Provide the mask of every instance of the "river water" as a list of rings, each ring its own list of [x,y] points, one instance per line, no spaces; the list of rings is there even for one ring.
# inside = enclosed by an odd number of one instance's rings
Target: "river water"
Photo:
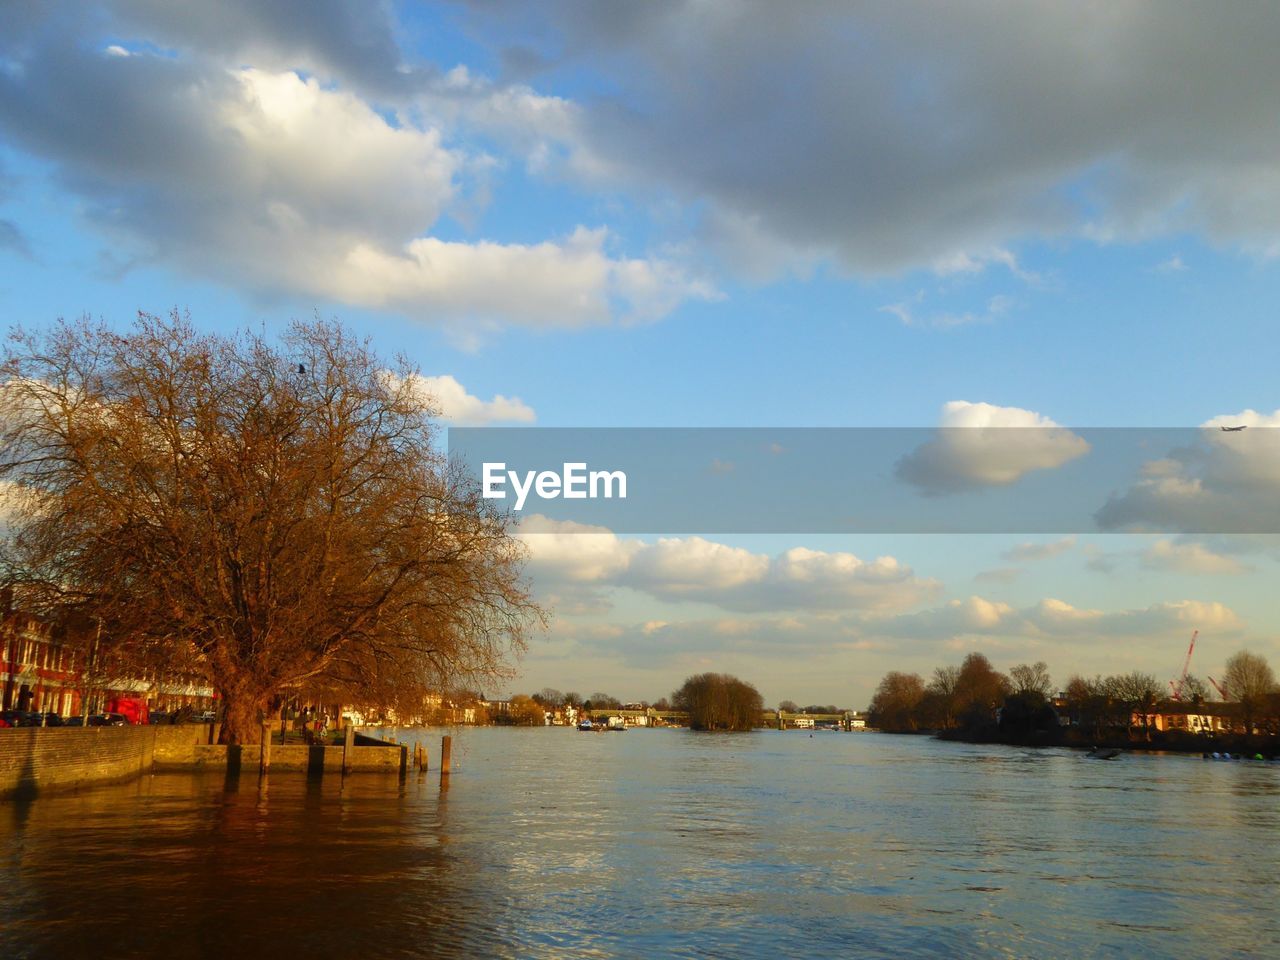
[[[216,775],[157,774],[132,783],[0,805],[0,957],[114,958],[383,957],[1015,957],[1276,955],[1280,922],[1280,764],[1218,763],[1182,756],[1127,755],[1117,762],[1089,761],[1074,752],[963,745],[866,733],[788,732],[710,736],[672,729],[586,735],[567,728],[454,730],[454,773],[443,788],[435,772],[441,731],[399,731],[401,743],[420,735],[431,750],[432,773],[406,780],[369,774],[312,782],[280,771],[262,785],[254,774],[231,786]]]

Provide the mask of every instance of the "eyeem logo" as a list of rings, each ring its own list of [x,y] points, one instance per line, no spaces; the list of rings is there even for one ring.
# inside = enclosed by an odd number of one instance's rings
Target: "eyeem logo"
[[[514,510],[521,511],[530,492],[542,499],[610,499],[614,498],[625,499],[627,495],[627,479],[624,471],[588,471],[585,462],[565,462],[561,472],[549,471],[526,471],[523,475],[513,470],[506,470],[506,462],[484,462],[483,467],[483,497],[487,499],[504,499],[508,496],[505,487],[509,481],[515,496]]]

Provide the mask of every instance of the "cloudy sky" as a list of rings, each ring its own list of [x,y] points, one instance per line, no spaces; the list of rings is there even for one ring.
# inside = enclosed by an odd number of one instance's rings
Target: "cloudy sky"
[[[284,325],[291,317],[336,316],[417,362],[453,423],[556,426],[1038,426],[1053,429],[1005,463],[941,437],[901,466],[901,479],[929,497],[1015,483],[1089,455],[1070,427],[1279,425],[1274,326],[1280,273],[1280,12],[1268,5],[1143,2],[910,3],[540,2],[376,3],[123,0],[5,5],[0,40],[0,296],[6,323],[35,325],[88,312],[114,323],[179,306],[207,329]],[[1044,658],[1056,676],[1137,668],[1172,677],[1193,628],[1202,631],[1194,668],[1211,674],[1245,644],[1280,660],[1280,617],[1269,600],[1280,554],[1273,537],[1188,535],[1277,502],[1280,455],[1244,454],[1226,436],[1200,450],[1160,450],[1099,509],[1106,528],[1168,531],[1027,538],[996,536],[625,536],[530,522],[531,579],[557,616],[523,661],[517,688],[605,689],[627,699],[665,695],[693,670],[728,669],[758,683],[767,698],[863,705],[886,668],[929,669],[980,648],[999,665]]]

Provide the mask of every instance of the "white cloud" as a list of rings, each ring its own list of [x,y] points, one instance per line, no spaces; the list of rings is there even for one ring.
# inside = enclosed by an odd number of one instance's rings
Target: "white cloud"
[[[717,222],[748,226],[753,241],[737,244],[747,271],[771,260],[760,252],[781,247],[802,261],[821,257],[853,271],[882,275],[909,268],[977,262],[1027,237],[1086,236],[1109,242],[1191,232],[1266,255],[1280,248],[1280,131],[1271,120],[1280,70],[1273,53],[1280,36],[1280,12],[1251,5],[1082,4],[827,4],[796,18],[781,7],[709,7],[705,4],[599,5],[563,0],[532,4],[499,1],[471,7],[476,28],[508,47],[534,48],[534,55],[594,80],[607,94],[584,106],[581,134],[597,153],[636,183],[660,185],[708,209]]]
[[[1076,545],[1076,539],[1073,535],[1053,541],[1043,542],[1027,542],[1021,543],[1006,551],[1003,555],[1006,559],[1017,562],[1037,561],[1052,558],[1071,550]]]
[[[1192,541],[1177,542],[1162,538],[1152,545],[1143,555],[1143,564],[1149,568],[1196,575],[1235,575],[1247,572],[1250,568],[1234,557],[1216,553],[1203,543]]]
[[[529,550],[530,573],[537,585],[541,583],[597,584],[617,578],[626,571],[634,554],[644,546],[638,541],[621,539],[606,528],[549,519],[541,515],[532,515],[521,520],[518,535]]]
[[[989,297],[983,310],[979,312],[970,311],[956,312],[943,311],[927,313],[921,313],[918,308],[925,298],[921,291],[915,297],[879,308],[881,312],[891,314],[905,326],[944,330],[967,326],[990,324],[1007,314],[1015,304],[1014,298],[1004,295]]]
[[[1057,468],[1087,453],[1090,446],[1085,440],[1040,414],[1019,408],[952,400],[944,405],[939,429],[932,438],[898,462],[895,472],[898,477],[928,495],[941,495],[975,488],[1013,484],[1030,472]]]
[[[442,418],[452,424],[460,426],[477,426],[498,423],[533,423],[536,418],[534,410],[518,398],[497,394],[487,401],[467,392],[463,385],[452,375],[415,376],[413,389],[425,398],[434,400]]]
[[[519,534],[530,550],[529,570],[535,587],[563,591],[567,584],[581,588],[628,587],[660,600],[700,602],[738,611],[794,610],[839,610],[894,611],[910,608],[936,595],[941,586],[935,580],[918,578],[910,567],[889,556],[866,561],[848,552],[826,552],[797,547],[772,556],[698,537],[662,538],[652,543],[620,538],[605,529],[535,516],[522,521]]]
[[[1217,601],[1180,600],[1158,603],[1147,607],[1113,611],[1077,607],[1058,598],[1046,598],[1028,607],[1016,608],[1007,603],[972,595],[964,600],[953,600],[940,607],[878,620],[867,620],[864,630],[870,635],[882,635],[939,642],[957,637],[974,636],[1102,642],[1110,639],[1140,637],[1156,639],[1169,633],[1194,628],[1221,634],[1237,633],[1244,624],[1232,609]]]
[[[1134,482],[1123,492],[1110,498],[1095,515],[1102,529],[1180,531],[1190,533],[1267,533],[1280,531],[1280,428],[1280,411],[1267,414],[1248,409],[1239,413],[1217,416],[1205,422],[1190,441],[1170,451],[1167,456],[1146,461]],[[1222,428],[1240,426],[1245,430],[1227,431]]]
[[[488,154],[445,140],[450,131],[428,122],[403,97],[392,110],[315,75],[304,78],[291,70],[224,65],[208,57],[138,54],[122,57],[33,44],[21,49],[20,68],[0,74],[0,123],[14,143],[55,162],[68,185],[86,200],[88,219],[132,259],[173,262],[192,273],[260,294],[386,310],[447,329],[466,344],[504,326],[570,329],[616,322],[646,322],[662,317],[688,298],[715,298],[715,288],[670,259],[613,254],[608,229],[579,226],[562,235],[531,242],[447,239],[433,234],[444,216],[466,217],[484,202],[482,185],[496,165]],[[547,117],[527,93],[522,102],[527,126]]]

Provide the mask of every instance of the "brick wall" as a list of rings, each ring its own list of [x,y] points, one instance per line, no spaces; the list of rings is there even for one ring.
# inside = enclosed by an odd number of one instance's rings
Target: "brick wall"
[[[75,789],[91,784],[129,779],[152,770],[173,770],[226,767],[229,762],[238,762],[241,770],[257,772],[260,747],[251,745],[238,749],[208,744],[211,730],[209,725],[178,725],[70,728],[32,728],[0,729],[0,800]],[[311,775],[342,774],[344,748],[337,746],[274,745],[271,749],[271,769],[282,771],[304,771]],[[403,748],[384,746],[354,746],[350,763],[353,771],[399,772]]]
[[[86,728],[21,728],[0,730],[0,798],[15,796],[32,796],[41,792],[73,789],[91,783],[128,779],[151,767],[155,743],[154,727],[90,727]]]
[[[72,790],[89,784],[128,779],[157,766],[189,765],[194,763],[196,747],[209,739],[209,725],[178,725],[71,728],[21,728],[0,730],[0,799],[61,790]]]

